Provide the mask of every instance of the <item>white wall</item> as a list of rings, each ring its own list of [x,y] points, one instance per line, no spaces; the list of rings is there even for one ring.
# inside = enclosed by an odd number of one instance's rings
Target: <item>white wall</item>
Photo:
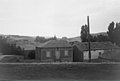
[[[91,50],[91,59],[97,59],[99,55],[100,51],[102,55],[104,52],[104,50]],[[85,60],[89,60],[89,51],[84,51],[83,54],[83,59]]]

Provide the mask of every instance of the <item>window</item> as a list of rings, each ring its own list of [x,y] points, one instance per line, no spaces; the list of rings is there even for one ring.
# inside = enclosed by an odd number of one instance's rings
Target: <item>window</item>
[[[60,57],[60,52],[58,51],[57,50],[55,56],[56,54],[56,59],[59,59]]]
[[[46,53],[46,57],[50,57],[51,55],[50,56],[50,51],[47,51]]]
[[[68,51],[66,49],[65,54],[65,56],[68,56]]]
[[[103,53],[99,52],[99,56],[101,56],[101,54]]]

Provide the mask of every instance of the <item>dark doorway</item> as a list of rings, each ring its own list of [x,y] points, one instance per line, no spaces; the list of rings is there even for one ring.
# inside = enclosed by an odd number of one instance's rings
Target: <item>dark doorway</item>
[[[33,50],[34,51],[30,51],[28,55],[29,59],[35,59],[35,51]]]

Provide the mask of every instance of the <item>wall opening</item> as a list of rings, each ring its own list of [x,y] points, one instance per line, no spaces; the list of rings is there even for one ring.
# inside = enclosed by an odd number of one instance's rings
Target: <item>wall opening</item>
[[[35,51],[33,50],[28,53],[28,58],[31,59],[35,59]]]

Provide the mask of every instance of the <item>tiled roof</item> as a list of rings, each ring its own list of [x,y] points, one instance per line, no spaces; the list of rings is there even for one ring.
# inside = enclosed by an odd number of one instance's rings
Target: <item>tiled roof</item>
[[[46,42],[41,45],[37,46],[38,47],[42,48],[55,47],[72,47],[67,41],[63,40],[51,40],[47,42]]]
[[[119,47],[115,45],[110,42],[92,42],[90,43],[91,49],[92,50],[96,50],[99,49],[97,50],[102,49],[104,50],[105,49],[115,49],[120,48],[120,47]],[[83,51],[88,50],[88,42],[82,42],[75,45],[79,48],[79,49]]]
[[[21,44],[16,46],[20,46],[22,49],[27,50],[35,50],[37,48],[35,47],[42,44],[40,43],[37,43],[33,44]]]
[[[35,45],[25,44],[27,45],[21,45],[19,46],[25,50],[35,50]]]

